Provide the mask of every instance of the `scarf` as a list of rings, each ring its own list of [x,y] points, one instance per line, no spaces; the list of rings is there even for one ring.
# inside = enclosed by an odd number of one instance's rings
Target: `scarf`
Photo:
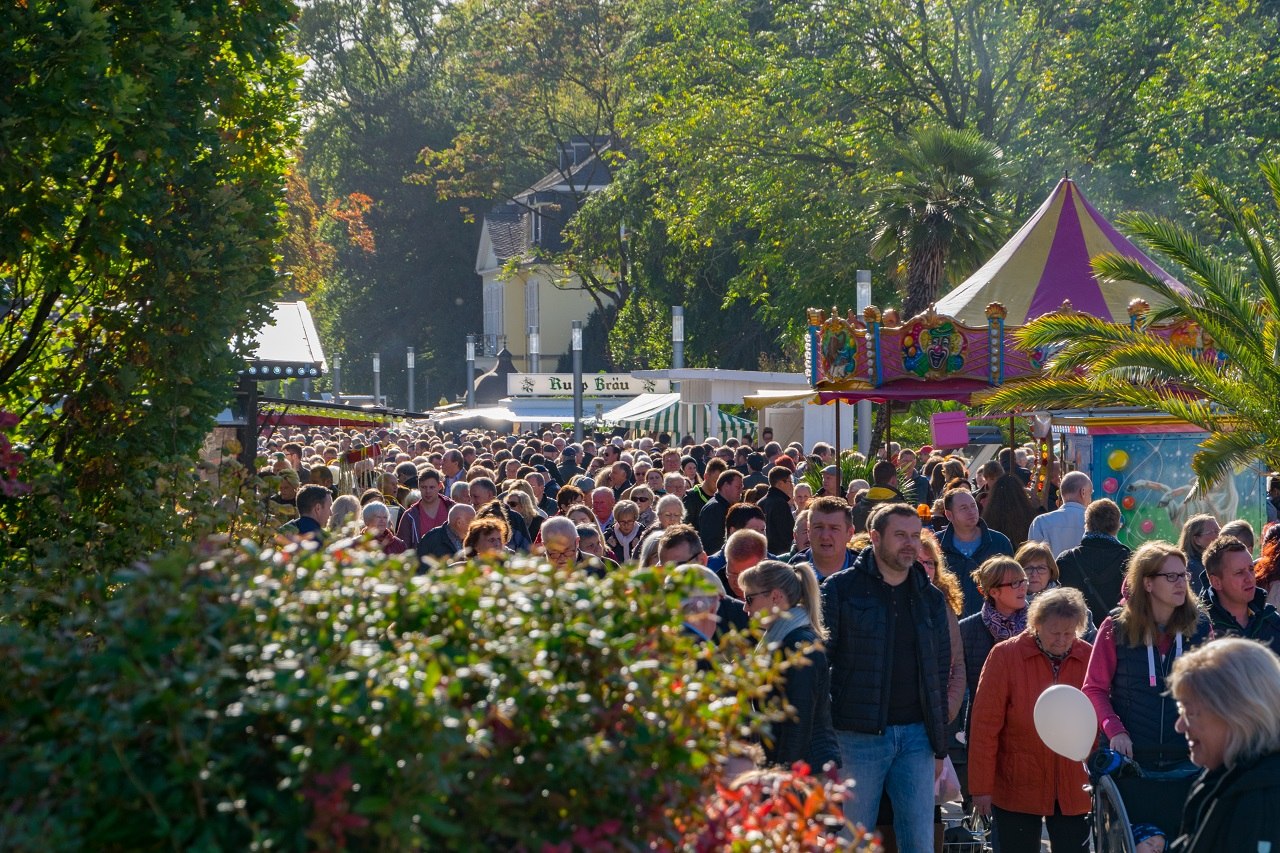
[[[1055,682],[1059,674],[1061,666],[1070,655],[1070,648],[1066,653],[1056,656],[1048,652],[1042,644],[1040,639],[1037,635],[1035,638],[1036,645],[1049,661],[1052,667]]]
[[[618,556],[621,561],[629,561],[633,554],[632,543],[637,541],[642,529],[638,521],[630,535],[624,535],[615,526],[612,531],[614,537],[620,546],[620,552]]]
[[[783,613],[776,614],[758,645],[758,650],[766,651],[773,647],[780,646],[784,639],[795,629],[812,625],[808,611],[803,607],[798,605]]]
[[[1082,541],[1089,540],[1096,540],[1110,542],[1119,544],[1119,540],[1114,536],[1106,533],[1095,531],[1088,531],[1083,534]]]
[[[1001,615],[989,600],[983,604],[980,614],[980,619],[997,642],[1005,640],[1022,633],[1026,626],[1027,618],[1027,612],[1026,607],[1007,616]]]

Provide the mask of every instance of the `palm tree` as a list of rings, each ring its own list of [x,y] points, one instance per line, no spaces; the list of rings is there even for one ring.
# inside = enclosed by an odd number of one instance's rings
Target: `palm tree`
[[[878,259],[891,259],[900,270],[905,269],[905,296],[902,313],[904,320],[924,310],[937,299],[942,281],[948,274],[969,273],[997,247],[1004,223],[993,203],[994,193],[1004,178],[1001,150],[974,131],[942,127],[917,131],[890,165],[891,176],[877,192],[870,212],[880,225],[872,241],[871,254]]]
[[[1247,263],[1239,265],[1218,255],[1187,230],[1158,217],[1133,213],[1118,220],[1129,232],[1185,268],[1190,294],[1174,288],[1137,262],[1114,254],[1097,257],[1093,267],[1101,279],[1144,284],[1168,300],[1168,307],[1151,314],[1134,330],[1080,314],[1054,314],[1037,319],[1015,333],[1023,347],[1059,347],[1041,378],[999,388],[984,401],[988,411],[1076,408],[1119,405],[1163,411],[1209,432],[1192,464],[1201,484],[1207,487],[1246,463],[1261,461],[1274,468],[1280,457],[1280,241],[1270,234],[1257,207],[1237,203],[1223,184],[1201,173],[1190,184],[1209,210],[1243,246]],[[1217,357],[1211,360],[1145,332],[1147,325],[1178,319],[1192,320],[1211,341]],[[1260,166],[1276,207],[1280,210],[1280,158],[1270,158]]]

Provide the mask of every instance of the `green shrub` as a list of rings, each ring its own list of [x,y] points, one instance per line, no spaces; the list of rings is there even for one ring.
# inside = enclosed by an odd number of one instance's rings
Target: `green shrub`
[[[259,551],[248,545],[200,560],[165,559],[107,580],[83,577],[59,594],[62,617],[36,626],[0,615],[0,847],[7,849],[595,849],[676,848],[695,829],[704,796],[714,791],[717,758],[752,723],[751,700],[776,675],[776,666],[749,674],[718,651],[697,651],[679,629],[678,592],[665,588],[660,570],[626,570],[601,580],[560,573],[536,561],[442,566],[421,577],[406,562],[347,545],[319,551]],[[6,609],[29,613],[49,593],[11,589]],[[711,658],[710,672],[698,671],[698,654]]]

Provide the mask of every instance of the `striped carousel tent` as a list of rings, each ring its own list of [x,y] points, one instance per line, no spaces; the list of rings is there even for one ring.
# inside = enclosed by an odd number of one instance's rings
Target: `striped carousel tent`
[[[1094,276],[1090,261],[1102,253],[1116,253],[1133,259],[1178,290],[1184,287],[1129,241],[1087,201],[1074,182],[1065,176],[1038,210],[1008,242],[981,268],[936,303],[936,313],[953,317],[969,325],[983,328],[986,323],[985,306],[997,301],[1007,309],[1007,325],[1021,325],[1044,314],[1057,310],[1069,299],[1074,310],[1117,323],[1128,323],[1127,306],[1137,297],[1158,308],[1166,302],[1147,287],[1125,282],[1103,283]]]

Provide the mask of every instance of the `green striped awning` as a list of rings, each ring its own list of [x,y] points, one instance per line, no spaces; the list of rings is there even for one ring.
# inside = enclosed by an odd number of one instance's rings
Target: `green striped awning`
[[[675,432],[677,424],[677,411],[679,404],[679,395],[675,393],[666,394],[643,394],[603,416],[605,423],[614,426],[622,426],[641,432]]]
[[[749,419],[733,415],[727,412],[717,409],[716,411],[717,419],[718,435],[722,440],[732,437],[743,437],[754,434],[757,426],[756,422]]]

